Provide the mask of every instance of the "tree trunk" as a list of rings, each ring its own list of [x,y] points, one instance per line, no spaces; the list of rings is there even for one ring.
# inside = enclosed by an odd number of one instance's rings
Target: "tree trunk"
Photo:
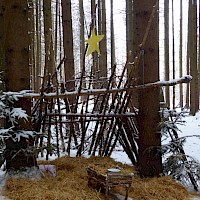
[[[55,62],[56,67],[58,63],[57,62],[57,58],[58,50],[57,52],[58,46],[58,26],[59,20],[58,22],[59,12],[59,2],[60,1],[56,0],[56,9],[55,16],[56,14],[55,19],[55,30],[54,45],[54,53],[55,59],[54,57],[55,61]]]
[[[131,50],[131,54],[129,59],[131,63],[132,62],[134,61],[134,56],[136,49],[134,47],[134,36],[135,38],[134,30],[135,32],[134,20],[133,0],[126,0],[126,43],[127,55]]]
[[[106,11],[105,0],[101,0],[101,6],[99,10],[101,17],[100,22],[99,22],[101,27],[100,30],[99,35],[104,35],[104,37],[102,41],[101,41],[99,45],[101,53],[99,60],[99,77],[102,78],[103,84],[105,88],[107,85],[107,39],[106,34],[107,36],[106,29]]]
[[[136,44],[136,26],[135,17],[134,13],[136,12],[135,7],[135,1],[131,0],[126,0],[126,11],[127,9],[126,18],[126,44],[127,54],[127,58],[129,61],[129,63],[133,63],[138,51]],[[133,66],[134,65],[130,64],[128,66],[128,75],[130,79],[131,77],[135,85],[138,79],[138,69],[136,68],[135,67],[133,72]],[[131,102],[134,106],[138,108],[138,92],[136,91],[135,90],[132,94],[131,98]]]
[[[75,85],[74,78],[75,80],[74,72],[75,74],[74,65],[73,44],[73,38],[72,25],[71,6],[71,0],[62,0],[62,15],[63,33],[64,52],[65,57],[64,68],[65,79],[66,83],[66,87],[67,91],[74,91],[75,89]],[[71,104],[75,103],[75,99],[74,97],[70,97],[69,100],[70,104]]]
[[[182,77],[183,75],[183,63],[182,59],[183,53],[182,49],[183,47],[183,2],[184,1],[180,0],[180,39],[179,54],[179,76]],[[183,86],[184,85],[180,84],[180,98],[179,96],[180,100],[180,106],[182,109],[183,105]]]
[[[191,6],[192,4],[191,15],[192,16],[191,19],[192,21],[188,23],[191,23],[191,31],[190,29],[191,34],[190,51],[190,64],[191,62],[190,69],[190,74],[192,75],[193,79],[190,85],[191,86],[190,91],[190,104],[191,114],[194,115],[199,109],[199,96],[198,79],[197,60],[197,0],[193,0]]]
[[[165,0],[164,7],[164,32],[165,36],[164,45],[164,50],[165,66],[165,80],[168,81],[169,79],[170,74],[169,65],[169,0]],[[169,108],[170,106],[170,92],[169,87],[166,87],[165,92],[166,100],[166,104]]]
[[[199,34],[198,32],[199,36],[199,41],[198,39],[199,43],[198,50],[199,48],[198,55],[198,84],[199,88],[198,89],[200,95],[200,28],[199,29]],[[199,1],[199,15],[200,13],[200,0]],[[200,26],[200,16],[199,18],[199,22],[198,20],[199,28]],[[199,100],[200,102],[200,98],[199,96]]]
[[[113,0],[110,0],[110,34],[111,40],[110,38],[111,46],[111,70],[113,70],[114,66],[116,63],[115,48],[115,41],[114,32],[114,28],[113,13]],[[115,87],[116,83],[116,78],[114,78],[113,83],[113,87]]]
[[[4,15],[5,5],[5,1],[3,0],[1,1],[0,2],[0,71],[4,73],[1,73],[0,75],[0,79],[3,83],[4,82],[5,76],[5,53],[4,44],[5,46],[4,41],[5,41],[4,38],[5,37],[4,30]],[[3,84],[0,84],[0,90],[1,90],[5,89],[3,88]]]
[[[93,73],[93,77],[94,81],[93,82],[93,88],[99,88],[99,85],[97,81],[99,76],[98,72],[99,68],[99,61],[97,52],[96,51],[92,53],[93,64],[92,65],[92,69],[91,69]],[[91,0],[91,24],[90,28],[92,31],[92,28],[94,28],[96,32],[96,6],[97,8],[96,4],[96,0]]]
[[[159,100],[160,88],[152,88],[150,89],[142,89],[139,93],[139,151],[139,155],[138,168],[141,175],[147,177],[159,176],[162,171],[162,160],[160,152],[161,142],[161,137],[160,132],[158,129],[158,124],[160,120],[159,113],[159,106],[160,108]],[[159,80],[159,49],[158,20],[158,12],[155,12],[146,42],[142,48],[144,55],[142,59],[143,61],[139,67],[140,84],[154,82]],[[143,35],[145,34],[149,19],[153,9],[156,4],[157,0],[151,0],[147,1],[135,0],[136,6],[136,19],[137,41],[139,42],[143,41]],[[156,11],[157,11],[158,7],[155,7]]]
[[[187,63],[186,62],[187,68],[187,74],[190,74],[190,45],[191,33],[190,28],[191,30],[191,23],[188,23],[187,41],[187,55],[186,59]],[[186,107],[189,108],[190,102],[190,84],[187,84],[186,89]],[[191,20],[191,1],[189,1],[188,4],[188,22],[192,21]]]
[[[6,91],[18,91],[30,88],[30,83],[29,62],[29,49],[28,26],[28,17],[27,19],[28,12],[27,1],[23,0],[19,2],[15,0],[11,0],[6,2],[5,19],[5,44],[6,66]]]
[[[35,92],[39,92],[40,90],[41,82],[41,78],[38,76],[41,75],[41,19],[40,21],[41,17],[41,2],[40,0],[36,0],[36,43],[35,41],[36,47],[36,63],[35,76],[36,74],[35,80],[36,84],[35,82]]]
[[[79,10],[80,20],[79,18],[80,22],[80,71],[84,70],[83,75],[83,88],[87,88],[86,87],[85,67],[82,66],[85,66],[85,60],[84,55],[85,57],[85,33],[84,29],[85,31],[84,16],[84,11],[83,0],[80,0],[79,3]],[[83,101],[85,98],[86,97],[82,97]]]
[[[43,0],[43,5],[44,23],[44,29],[45,47],[45,66],[47,70],[47,73],[53,74],[55,71],[55,64],[54,57],[53,44],[52,37],[53,39],[52,32],[53,32],[52,25],[52,17],[51,4],[51,0]],[[44,74],[45,77],[48,74]]]
[[[6,91],[14,91],[29,90],[30,88],[29,58],[29,53],[28,16],[28,10],[27,1],[25,0],[18,1],[14,0],[8,0],[5,5],[5,21],[4,25],[5,37],[5,55],[6,63],[5,61],[6,77]],[[24,155],[18,154],[12,159],[12,151],[18,151],[19,146],[20,147],[24,148],[24,146],[21,146],[21,142],[25,143],[25,148],[29,145],[33,145],[32,139],[29,140],[23,139],[19,142],[15,143],[13,141],[9,140],[6,141],[6,149],[9,153],[6,159],[7,165],[7,169],[19,169],[20,167],[36,165],[36,161],[34,156],[30,158]],[[29,116],[30,112],[31,106],[31,101],[26,99],[21,98],[18,102],[14,103],[16,107],[20,107],[26,111]],[[23,129],[30,128],[30,122],[26,123],[20,123]]]
[[[84,13],[83,0],[80,0],[79,3],[79,7],[80,23],[80,68],[82,69],[84,57],[85,47],[85,33],[84,29],[85,31],[84,18]]]
[[[34,9],[35,4],[34,4],[33,0],[28,0],[29,8],[30,8],[28,12],[29,24],[28,22],[29,28],[29,45],[30,43],[29,50],[29,63],[30,69],[31,85],[31,89],[34,90],[35,90],[36,84],[36,74],[35,57],[35,42],[34,44],[35,38],[35,24],[34,11],[35,7]]]
[[[63,42],[62,31],[62,22],[61,24],[62,18],[62,13],[61,15],[62,10],[61,7],[62,7],[60,4],[59,8],[59,12],[58,10],[59,14],[59,21],[58,19],[59,23],[59,48],[60,46],[59,51],[59,59],[61,63],[62,58],[63,60],[64,52]],[[65,77],[64,71],[62,67],[60,69],[60,77]]]
[[[176,74],[175,65],[175,38],[174,33],[175,35],[174,28],[174,0],[172,0],[172,65],[173,69],[172,71],[173,79],[175,79],[175,72]],[[175,93],[176,95],[175,90],[175,84],[172,89],[172,105],[174,110],[175,106],[175,95],[176,97]]]

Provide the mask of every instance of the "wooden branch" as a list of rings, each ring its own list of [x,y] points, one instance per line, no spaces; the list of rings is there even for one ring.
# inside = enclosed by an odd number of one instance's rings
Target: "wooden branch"
[[[63,117],[61,116],[72,117],[95,117],[99,118],[106,117],[133,117],[137,115],[134,113],[108,113],[105,114],[101,113],[84,113],[86,114],[78,113],[65,113],[67,114],[61,113],[51,113],[46,116],[59,116]]]
[[[65,98],[69,96],[79,96],[92,95],[103,94],[120,92],[131,91],[139,89],[143,89],[155,87],[169,86],[173,86],[178,84],[187,83],[191,82],[193,76],[187,75],[183,77],[178,79],[174,79],[169,81],[159,81],[152,83],[148,83],[143,85],[131,86],[127,88],[123,88],[101,89],[93,89],[79,92],[79,91],[70,92],[66,92],[63,94],[56,95],[56,93],[50,93],[46,94],[46,92],[42,97],[40,94],[34,93],[19,94],[19,97],[29,98],[40,99],[44,99],[61,98]]]
[[[144,35],[142,43],[139,45],[139,48],[142,49],[144,47],[149,34],[150,29],[152,24],[153,19],[155,15],[155,14],[159,8],[159,4],[158,0],[157,0],[155,6],[153,8],[152,12],[150,16],[150,19],[149,19],[147,27]]]
[[[191,82],[192,78],[193,77],[189,75],[185,75],[187,76],[184,76],[178,79],[174,79],[167,81],[158,81],[153,83],[149,83],[142,85],[136,86],[138,90],[139,89],[142,88],[155,87],[169,86],[173,86],[178,84],[187,83]]]

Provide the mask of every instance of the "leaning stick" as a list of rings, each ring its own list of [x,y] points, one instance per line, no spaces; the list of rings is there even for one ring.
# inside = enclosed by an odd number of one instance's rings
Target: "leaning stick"
[[[117,126],[117,120],[114,124],[114,116],[111,121],[111,122],[106,138],[104,147],[103,154],[108,154],[109,146],[111,146],[111,143],[113,139],[115,130]],[[117,112],[121,114],[121,111],[118,111],[121,103],[121,105],[124,105],[125,101],[127,97],[127,92],[123,98],[123,92],[121,92],[119,98],[120,100],[123,99],[122,104],[118,99],[117,104],[115,107],[114,113],[116,114]],[[127,54],[127,58],[125,66],[123,71],[122,74],[121,78],[117,87],[120,88],[123,78],[125,71],[126,70],[129,63],[129,58],[130,58],[129,54]],[[132,75],[134,71],[132,67],[130,72],[127,81],[126,79],[125,87],[129,85],[132,79]],[[114,98],[113,97],[112,102],[110,108],[108,112],[110,113],[111,111],[114,106],[116,100],[118,96],[118,93],[115,93]],[[115,146],[118,139],[118,135],[120,134],[117,134],[115,140],[113,144],[113,148],[112,148],[113,150]],[[135,66],[138,62],[137,56],[134,60],[134,64]],[[110,134],[111,132],[111,136]],[[105,123],[106,125],[106,122]]]
[[[59,116],[59,123],[60,127],[59,131],[61,139],[62,149],[63,152],[65,152],[65,147],[64,138],[62,130],[62,117],[60,116],[61,112],[60,101],[58,97],[57,99],[58,110]],[[57,96],[59,94],[58,83],[57,71],[56,73],[55,71],[56,85],[56,90]]]
[[[98,129],[99,123],[99,122],[98,120],[95,126],[95,129],[93,134],[92,141],[89,151],[89,155],[91,152],[94,145],[94,149],[92,154],[94,155],[97,147],[98,145],[99,140],[101,136],[98,134],[97,138],[96,135]],[[110,93],[107,94],[109,95],[104,95],[102,100],[101,103],[100,108],[100,112],[102,112],[105,116],[106,108],[107,106],[109,101],[109,97]],[[115,74],[115,70],[114,69],[109,79],[108,86],[107,84],[107,89],[109,89],[112,85],[112,78],[113,78]],[[104,116],[102,120],[103,122],[104,118]],[[96,142],[95,140],[96,137]],[[107,96],[107,100],[106,98]],[[104,106],[104,110],[103,108]],[[95,145],[94,143],[95,141]]]
[[[141,44],[139,46],[141,50],[145,44],[148,37],[149,32],[154,18],[155,14],[159,7],[158,8],[159,4],[159,1],[157,0],[155,6],[154,6],[150,16],[146,30]]]

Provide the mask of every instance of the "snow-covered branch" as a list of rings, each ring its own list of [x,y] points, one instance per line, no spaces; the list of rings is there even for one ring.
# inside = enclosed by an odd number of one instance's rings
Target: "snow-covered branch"
[[[149,88],[153,87],[172,86],[179,84],[185,83],[189,83],[192,79],[192,76],[188,75],[187,75],[178,79],[174,79],[169,81],[158,81],[153,83],[149,83],[142,85],[131,86],[126,88],[120,88],[104,89],[106,88],[101,89],[97,89],[81,90],[80,92],[76,91],[70,92],[66,92],[63,94],[49,93],[45,93],[44,96],[39,95],[41,94],[36,93],[32,93],[18,94],[22,97],[39,99],[44,98],[49,98],[47,99],[56,98],[65,98],[69,96],[82,96],[103,94],[120,92],[131,91],[141,89]]]

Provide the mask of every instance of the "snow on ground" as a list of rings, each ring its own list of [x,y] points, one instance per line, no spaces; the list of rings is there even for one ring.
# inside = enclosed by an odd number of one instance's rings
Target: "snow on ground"
[[[182,119],[186,121],[187,122],[183,125],[178,125],[178,127],[180,130],[179,137],[188,136],[189,136],[186,141],[184,148],[186,154],[192,157],[200,162],[200,111],[194,116],[189,116],[189,115]],[[191,200],[200,200],[200,197],[193,197],[195,198],[191,198]],[[199,137],[197,137],[193,136],[195,135]]]
[[[187,154],[198,160],[200,163],[200,111],[194,116],[187,116],[184,118],[182,119],[186,121],[185,125],[179,125],[178,127],[181,131],[179,134],[180,137],[185,136],[193,136],[187,138],[186,143],[184,146],[184,149],[186,153]],[[199,137],[193,137],[194,136],[192,135],[196,135]]]
[[[113,159],[119,162],[123,162],[122,163],[131,165],[132,164],[130,160],[125,152],[121,150],[121,149],[120,147],[118,151],[114,151],[111,156]]]
[[[2,170],[0,170],[0,200],[7,200],[7,198],[5,198],[5,197],[1,195],[1,191],[3,187],[4,186],[7,179],[7,177],[4,171]]]

